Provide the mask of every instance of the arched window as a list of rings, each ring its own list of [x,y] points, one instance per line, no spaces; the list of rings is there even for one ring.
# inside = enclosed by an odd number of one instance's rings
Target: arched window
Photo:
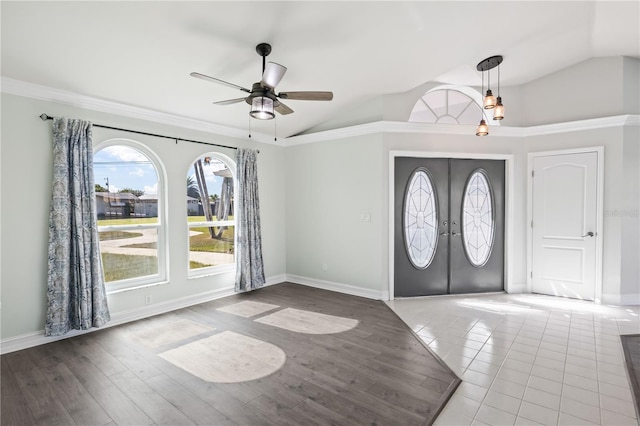
[[[499,121],[492,120],[486,116],[482,107],[482,97],[480,93],[468,87],[449,85],[443,85],[430,90],[423,95],[415,104],[408,121],[415,122],[477,125],[482,118],[495,125],[500,125]]]
[[[192,164],[187,173],[186,179],[187,191],[187,220],[189,239],[189,276],[198,276],[233,270],[235,266],[235,235],[234,200],[235,178],[236,174],[235,163],[227,156],[217,153],[208,153],[200,157]]]
[[[141,144],[128,140],[118,139],[99,144],[94,154],[94,175],[96,195],[96,206],[100,246],[107,291],[112,292],[166,280],[164,221],[163,212],[163,196],[164,180],[159,161],[155,155]]]

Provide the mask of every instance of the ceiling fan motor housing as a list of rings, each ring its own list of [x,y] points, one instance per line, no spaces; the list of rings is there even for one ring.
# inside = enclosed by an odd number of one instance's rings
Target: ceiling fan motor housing
[[[255,82],[257,83],[253,83],[251,92],[245,99],[247,104],[251,105],[253,98],[258,97],[268,97],[274,101],[274,106],[278,106],[279,102],[273,89],[266,87],[262,86],[260,82]]]

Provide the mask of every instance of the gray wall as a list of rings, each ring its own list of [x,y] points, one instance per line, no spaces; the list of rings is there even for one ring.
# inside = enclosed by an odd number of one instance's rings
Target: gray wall
[[[51,122],[42,122],[37,116],[44,112],[50,115],[88,119],[100,124],[171,135],[234,146],[259,147],[260,151],[258,163],[263,231],[263,250],[266,277],[282,276],[285,272],[284,158],[281,147],[239,140],[112,115],[10,95],[2,94],[1,173],[1,277],[2,292],[1,333],[3,339],[43,330],[46,306],[48,216],[51,193],[50,183],[52,171]],[[189,166],[198,156],[215,149],[208,146],[168,140],[94,128],[93,137],[95,143],[115,137],[124,137],[142,142],[158,155],[166,171],[168,200],[169,279],[167,284],[109,295],[109,303],[112,314],[135,312],[145,307],[145,296],[150,294],[155,305],[230,287],[234,285],[234,274],[223,274],[199,278],[187,279],[187,264],[186,189],[184,183]],[[222,149],[218,151],[235,159],[235,150]]]

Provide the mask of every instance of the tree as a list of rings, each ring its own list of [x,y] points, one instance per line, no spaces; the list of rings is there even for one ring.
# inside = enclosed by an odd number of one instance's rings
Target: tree
[[[198,184],[194,178],[193,176],[188,176],[187,179],[187,194],[188,196],[193,198],[200,199],[200,193],[199,189]]]
[[[130,193],[136,196],[137,197],[144,195],[144,191],[142,190],[138,190],[130,188],[124,188],[120,190],[119,189],[118,193]]]
[[[108,190],[99,184],[95,184],[95,192],[108,192]]]

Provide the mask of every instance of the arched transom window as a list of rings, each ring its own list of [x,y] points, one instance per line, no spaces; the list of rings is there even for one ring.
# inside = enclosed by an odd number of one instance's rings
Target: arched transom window
[[[429,91],[422,96],[415,104],[408,121],[413,122],[448,124],[454,124],[477,125],[481,118],[486,118],[480,104],[482,98],[480,94],[471,88],[455,86],[440,86]]]

